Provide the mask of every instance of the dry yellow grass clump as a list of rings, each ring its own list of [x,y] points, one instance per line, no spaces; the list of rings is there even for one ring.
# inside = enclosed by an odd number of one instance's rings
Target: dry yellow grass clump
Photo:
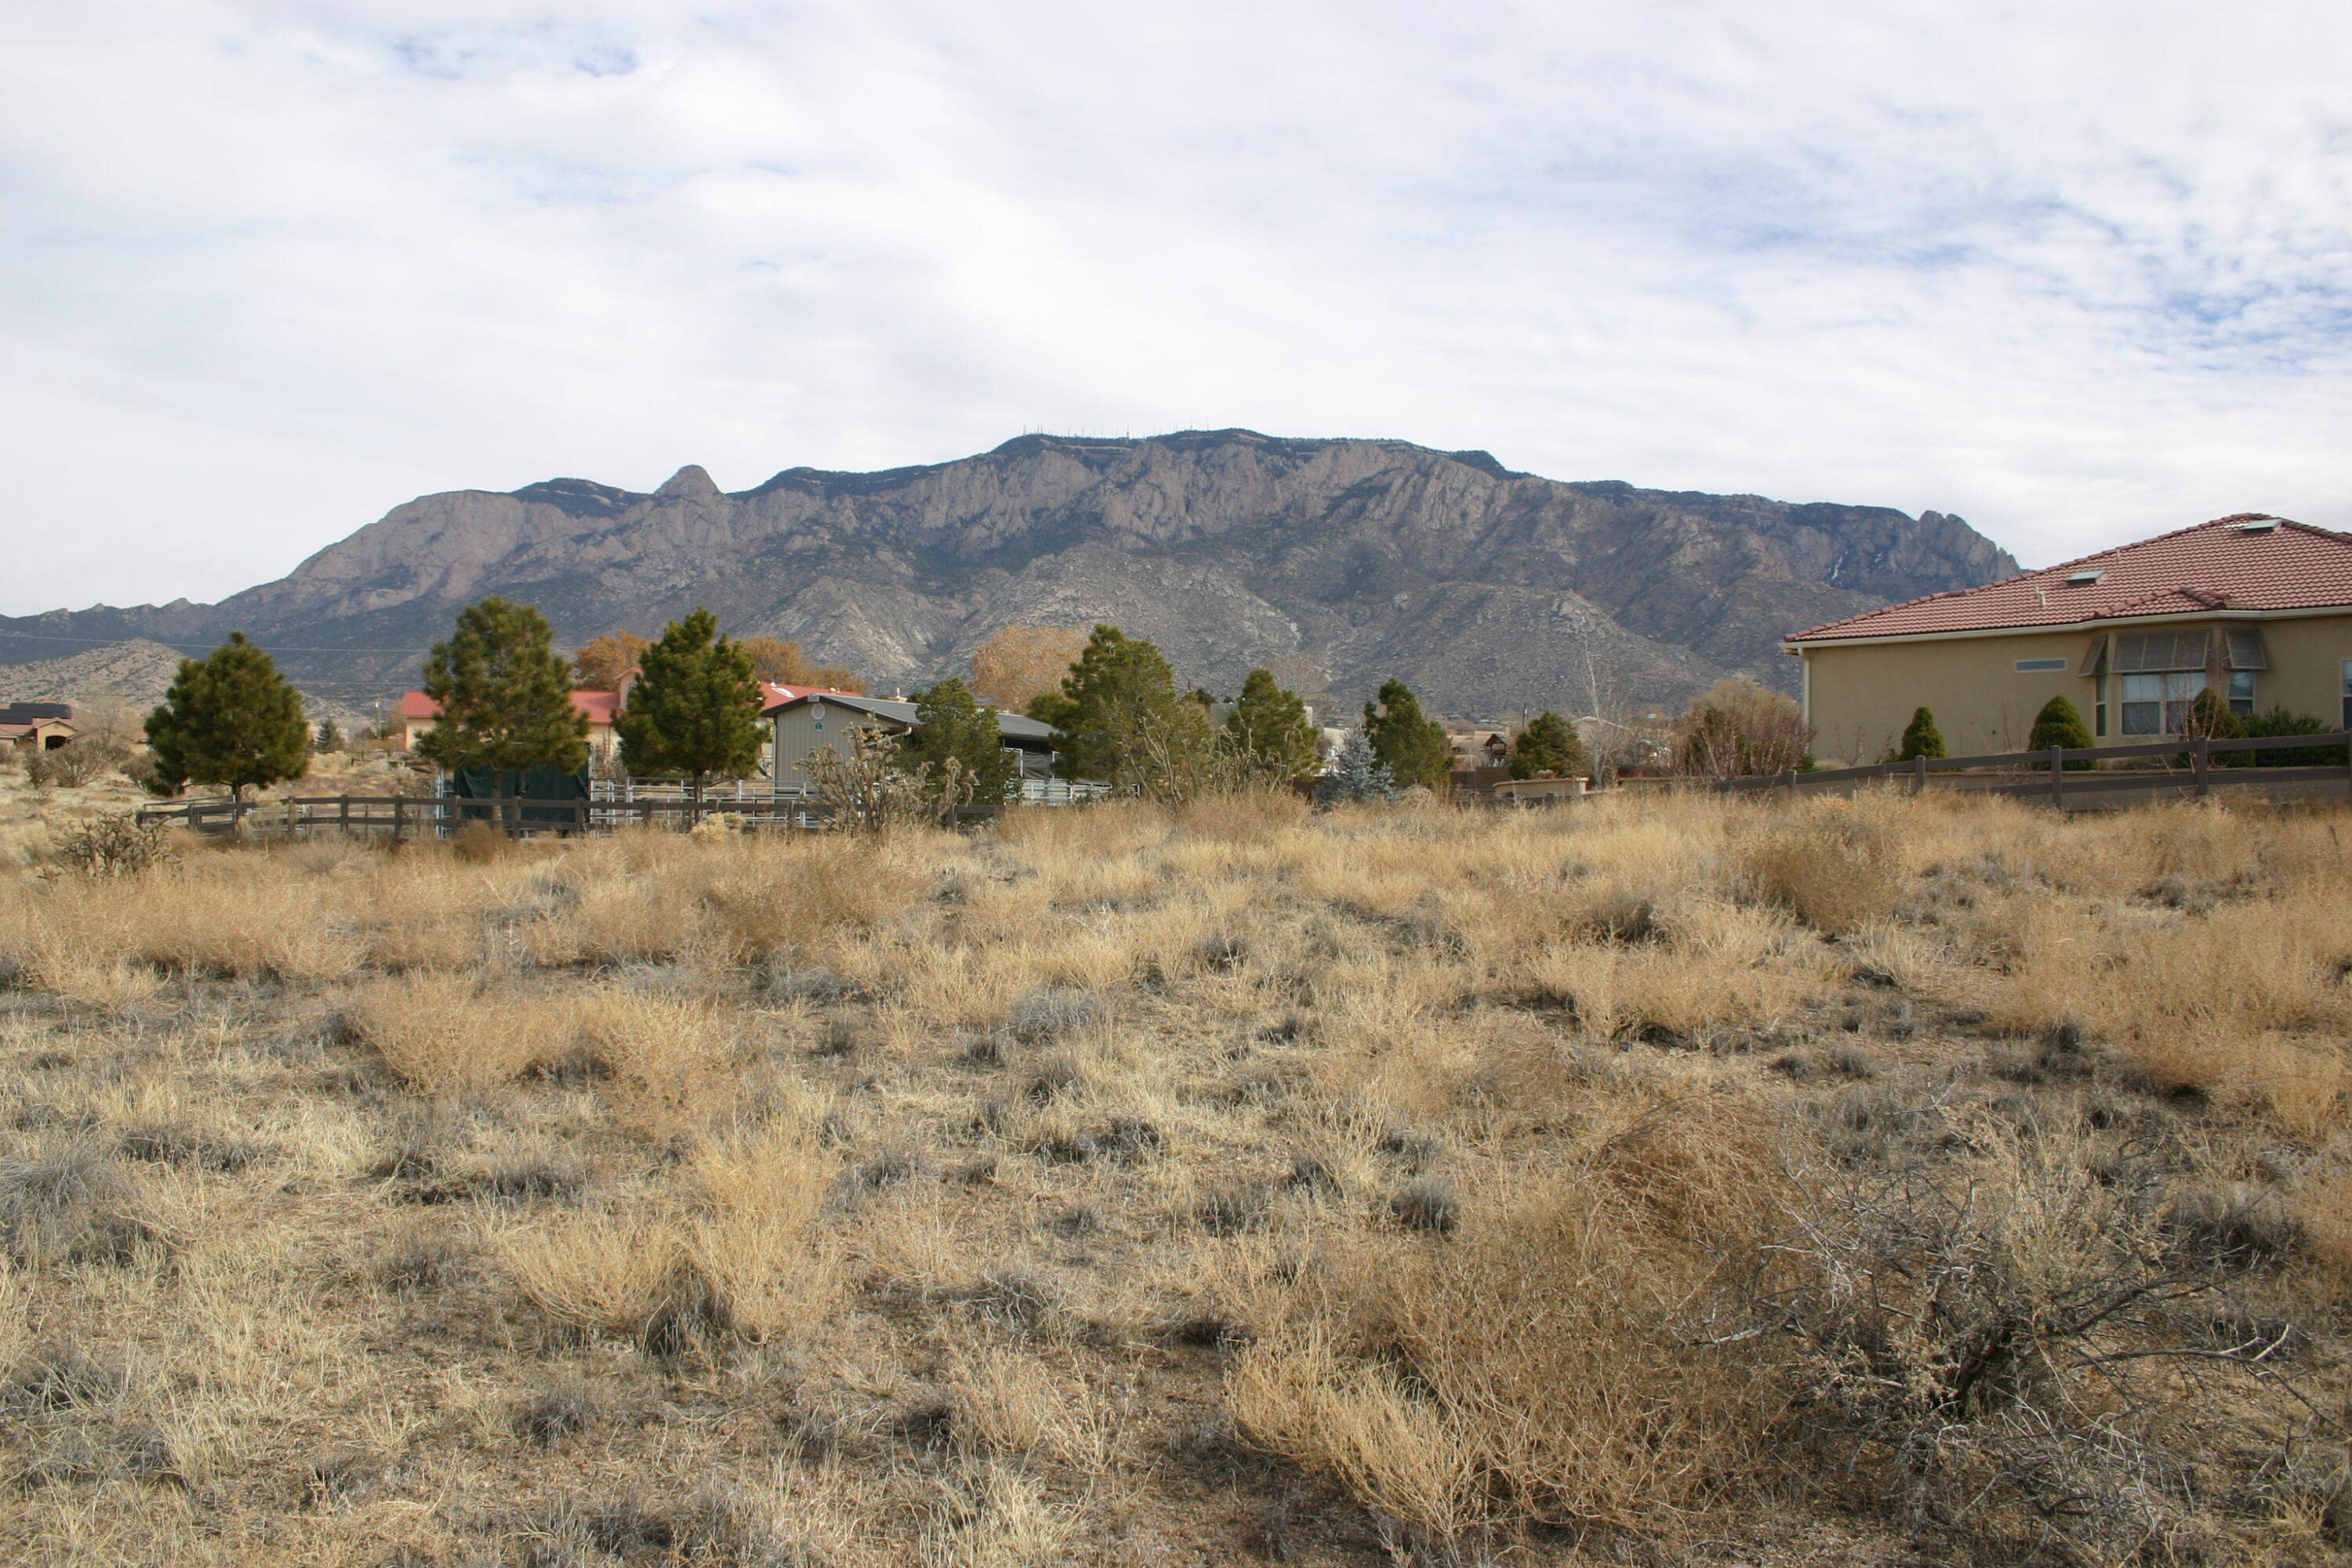
[[[638,834],[513,846],[194,845],[137,877],[94,880],[42,864],[0,873],[0,1552],[23,1563],[977,1564],[2023,1561],[2327,1563],[2352,1556],[2352,1380],[2343,1361],[2352,1223],[2352,813],[2210,804],[2072,819],[1966,796],[1754,803],[1691,795],[1512,815],[1422,805],[1312,814],[1287,796],[1016,812],[980,832],[852,839]]]

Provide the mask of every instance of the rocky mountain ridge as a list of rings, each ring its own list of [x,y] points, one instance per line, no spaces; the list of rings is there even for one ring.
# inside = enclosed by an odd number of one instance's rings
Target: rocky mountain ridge
[[[461,604],[491,591],[538,603],[568,645],[617,626],[653,632],[669,616],[708,603],[732,631],[788,637],[889,687],[961,672],[972,646],[1007,622],[1114,623],[1160,643],[1185,679],[1225,689],[1249,668],[1286,655],[1320,661],[1336,699],[1358,702],[1389,674],[1402,675],[1442,710],[1486,713],[1543,705],[1586,709],[1596,687],[1635,705],[1672,704],[1733,670],[1788,687],[1794,673],[1774,645],[1786,632],[1903,597],[1974,585],[2016,571],[2015,562],[1955,516],[1639,489],[1618,481],[1570,483],[1513,471],[1482,451],[1443,452],[1397,440],[1294,440],[1229,429],[1120,440],[1027,435],[972,458],[865,474],[790,468],[751,489],[729,493],[690,465],[650,495],[568,478],[506,492],[460,490],[420,497],[312,556],[288,576],[222,601],[0,618],[0,660],[55,655],[58,637],[148,637],[185,647],[245,628],[307,689],[354,702],[400,689]]]

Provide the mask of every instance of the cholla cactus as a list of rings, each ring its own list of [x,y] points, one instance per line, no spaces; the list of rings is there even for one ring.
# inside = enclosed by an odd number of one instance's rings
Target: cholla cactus
[[[1389,802],[1397,799],[1398,789],[1390,767],[1377,757],[1362,730],[1349,731],[1333,756],[1330,770],[1317,782],[1317,802],[1321,805],[1369,801]]]
[[[830,745],[818,748],[804,763],[836,829],[877,835],[886,834],[895,827],[938,817],[942,810],[928,795],[929,763],[903,771],[893,739],[874,727],[856,727],[849,737],[849,753],[844,757]],[[952,775],[947,780],[951,792],[956,782]]]

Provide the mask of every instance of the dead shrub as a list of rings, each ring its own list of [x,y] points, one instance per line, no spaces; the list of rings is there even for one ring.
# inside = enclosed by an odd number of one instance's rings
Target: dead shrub
[[[625,1212],[578,1212],[509,1234],[502,1244],[503,1258],[525,1297],[553,1321],[579,1331],[640,1338],[677,1293],[677,1279],[686,1259],[685,1236],[675,1221],[657,1213]]]
[[[569,1049],[577,1028],[578,1007],[568,1000],[456,974],[419,973],[362,985],[347,996],[341,1011],[354,1031],[398,1077],[424,1093],[441,1095],[474,1091],[513,1080],[530,1068],[557,1060]]]
[[[1189,837],[1223,842],[1260,843],[1286,830],[1302,826],[1311,816],[1309,801],[1294,790],[1279,785],[1214,792],[1186,800],[1173,810],[1176,830]]]
[[[34,1160],[0,1162],[0,1234],[10,1258],[21,1267],[33,1268],[58,1262],[128,1263],[152,1233],[142,1215],[137,1195],[112,1161],[93,1148],[69,1147]]]
[[[0,1384],[0,1408],[17,1413],[87,1408],[120,1398],[131,1383],[127,1370],[118,1363],[93,1358],[70,1340],[42,1345],[9,1369]]]
[[[1785,907],[1814,929],[1832,934],[1853,932],[1890,912],[1902,889],[1903,868],[1898,845],[1883,823],[1847,809],[1821,805],[1790,812],[1790,817],[1756,832],[1741,847],[1741,859],[1747,877],[1760,898]]]
[[[1309,1287],[1275,1288],[1256,1314],[1264,1337],[1237,1363],[1229,1387],[1236,1417],[1253,1441],[1344,1479],[1361,1499],[1406,1524],[1453,1540],[1509,1518],[1644,1528],[1749,1476],[1775,1397],[1769,1375],[1744,1339],[1723,1343],[1722,1309],[1759,1268],[1769,1219],[1789,1194],[1760,1116],[1743,1108],[1707,1101],[1657,1107],[1603,1141],[1591,1163],[1517,1193],[1483,1193],[1445,1249],[1361,1250]]]
[[[2161,1205],[2154,1190],[2160,1173],[2142,1161],[2085,1158],[2085,1144],[2024,1135],[1986,1120],[1968,1129],[1972,1153],[1948,1171],[1920,1167],[1824,1184],[1782,1247],[1803,1266],[1773,1305],[1805,1349],[1787,1369],[1790,1436],[1807,1446],[1816,1483],[1834,1490],[1843,1477],[1913,1527],[1972,1540],[2000,1561],[2059,1550],[2095,1561],[2116,1561],[2157,1542],[2194,1541],[2203,1530],[2205,1458],[2251,1430],[2291,1431],[2307,1407],[2271,1359],[2294,1337],[2287,1328],[2225,1310],[2231,1327],[2216,1328],[2225,1270],[2278,1256],[2295,1242],[2292,1217],[2243,1189],[2193,1189]]]
[[[730,1068],[736,1047],[734,1027],[728,1013],[709,1001],[600,988],[580,1010],[582,1047],[600,1068],[600,1089],[622,1127],[655,1142],[664,1142],[724,1115],[733,1101],[738,1079]]]
[[[864,838],[786,836],[782,841],[758,841],[742,852],[754,865],[710,883],[706,899],[726,943],[740,957],[751,958],[786,949],[818,945],[863,931],[921,901],[929,889],[927,879],[888,848]]]
[[[519,1435],[542,1447],[592,1428],[603,1415],[604,1401],[591,1385],[569,1379],[552,1385],[529,1400],[517,1411],[515,1424]]]

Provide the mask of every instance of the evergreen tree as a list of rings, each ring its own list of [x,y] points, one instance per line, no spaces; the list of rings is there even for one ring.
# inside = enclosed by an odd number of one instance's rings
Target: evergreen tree
[[[1443,725],[1423,717],[1416,697],[1402,681],[1391,678],[1381,688],[1376,703],[1368,703],[1364,710],[1364,732],[1374,753],[1385,763],[1400,786],[1420,785],[1439,792],[1446,786],[1451,767],[1451,747]]]
[[[1103,780],[1121,793],[1163,796],[1182,790],[1209,750],[1212,737],[1206,712],[1198,702],[1178,692],[1171,667],[1150,641],[1129,638],[1113,626],[1098,625],[1057,690],[1034,700],[1030,715],[1055,727],[1060,736],[1055,770],[1065,778]]]
[[[2329,733],[2334,727],[2316,718],[2294,714],[2281,706],[2244,717],[2241,723],[2249,738],[2268,738]],[[2264,766],[2343,766],[2347,762],[2347,747],[2285,748],[2246,754]]]
[[[968,787],[970,802],[989,805],[1003,803],[1018,777],[1018,758],[1003,744],[996,709],[977,703],[961,679],[950,678],[918,695],[916,728],[897,741],[900,763],[908,768],[929,764],[925,788],[938,799],[950,773],[946,764],[952,759],[957,764],[954,773],[959,795]]]
[[[668,623],[660,637],[638,652],[639,674],[614,724],[625,763],[633,773],[689,774],[698,803],[709,775],[738,776],[755,771],[767,730],[760,715],[760,688],[750,652],[719,632],[715,616],[699,606],[687,617]]]
[[[319,724],[312,745],[313,751],[322,753],[339,752],[343,749],[343,740],[339,730],[331,720],[324,720]]]
[[[2095,742],[2078,710],[2063,694],[2053,696],[2039,711],[2029,738],[2028,750],[2040,751],[2056,748],[2068,750],[2089,749]],[[2094,766],[2090,760],[2075,760],[2065,764],[2069,770],[2084,770]]]
[[[1560,777],[1571,776],[1583,763],[1584,756],[1580,738],[1572,724],[1556,711],[1545,710],[1529,722],[1514,747],[1507,766],[1511,779],[1528,779],[1547,772]]]
[[[147,786],[156,794],[177,794],[188,782],[228,786],[233,797],[242,798],[245,791],[302,776],[309,767],[310,732],[302,711],[300,694],[280,676],[268,654],[250,644],[241,630],[201,661],[184,658],[163,704],[144,722],[151,752]]]
[[[1397,783],[1388,765],[1377,756],[1364,731],[1349,731],[1333,755],[1329,771],[1318,780],[1316,795],[1318,805],[1393,801],[1398,794]]]
[[[572,708],[569,663],[552,651],[551,627],[536,608],[492,595],[461,610],[451,639],[434,644],[424,665],[423,689],[442,710],[434,728],[418,741],[416,752],[446,770],[491,769],[493,798],[500,793],[502,773],[541,767],[572,773],[586,762],[586,718]]]
[[[1948,754],[1944,741],[1937,728],[1930,710],[1923,706],[1916,709],[1904,733],[1893,761],[1903,762],[1920,758],[1941,759]]]
[[[1316,734],[1300,697],[1280,687],[1269,670],[1251,669],[1224,725],[1226,742],[1241,752],[1252,767],[1275,779],[1292,780],[1311,776],[1318,763]]]

